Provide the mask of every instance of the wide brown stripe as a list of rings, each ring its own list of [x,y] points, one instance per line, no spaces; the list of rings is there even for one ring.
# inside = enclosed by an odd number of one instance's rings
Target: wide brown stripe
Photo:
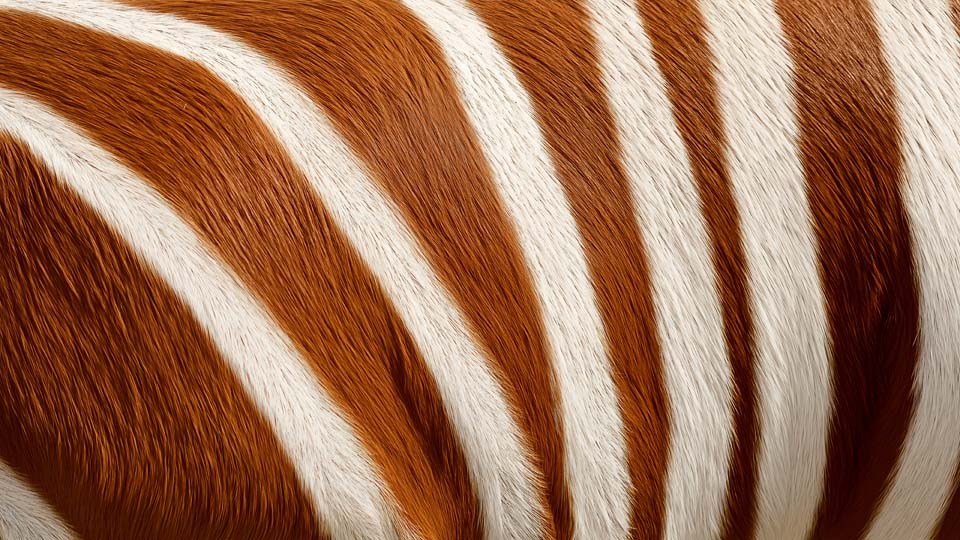
[[[727,171],[724,128],[718,102],[712,55],[706,40],[706,28],[696,0],[636,1],[653,48],[654,56],[667,84],[667,93],[672,105],[674,118],[683,140],[697,185],[713,253],[717,290],[721,301],[725,338],[732,371],[733,387],[734,439],[731,454],[727,496],[724,514],[723,538],[733,540],[753,537],[756,518],[757,462],[759,424],[754,367],[754,339],[746,261],[740,230],[740,218]]]
[[[532,98],[538,119],[578,225],[604,324],[625,431],[628,465],[633,487],[631,527],[635,538],[659,538],[663,531],[665,486],[669,438],[669,409],[666,400],[647,259],[635,216],[629,184],[620,157],[622,152],[597,61],[597,45],[582,3],[539,0],[470,0],[495,37]]]
[[[195,65],[141,46],[73,26],[22,14],[0,13],[0,83],[33,95],[88,131],[98,142],[147,179],[181,212],[262,301],[298,346],[326,388],[351,419],[407,519],[427,538],[479,536],[478,505],[457,440],[447,419],[437,389],[405,328],[366,268],[333,224],[322,204],[261,123],[226,86]]]
[[[800,145],[819,250],[821,274],[827,305],[833,362],[834,414],[828,442],[825,483],[812,538],[855,538],[862,535],[880,501],[905,439],[913,408],[912,380],[918,357],[919,308],[907,215],[900,194],[901,157],[894,89],[867,0],[830,1],[780,0],[777,4],[794,62]]]
[[[294,471],[270,429],[186,307],[75,194],[64,187],[22,144],[0,134],[0,299],[0,457],[33,484],[82,538],[316,538],[322,535],[310,502],[301,490]]]
[[[200,4],[188,1],[134,0],[134,4],[184,16],[231,33],[260,50],[291,72],[317,101],[404,214],[442,280],[451,291],[481,342],[487,347],[511,405],[519,412],[519,423],[543,470],[549,501],[557,531],[566,538],[570,530],[569,498],[565,482],[559,407],[537,301],[513,230],[495,191],[488,166],[460,102],[459,93],[441,51],[424,25],[395,0],[352,1],[342,0],[314,3],[285,0],[271,3],[270,10],[250,0],[220,0]],[[547,523],[547,535],[554,535],[553,525]]]

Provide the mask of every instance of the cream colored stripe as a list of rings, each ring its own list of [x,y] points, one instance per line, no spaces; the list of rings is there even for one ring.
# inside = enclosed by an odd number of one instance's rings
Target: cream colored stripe
[[[81,131],[33,99],[0,87],[0,127],[24,142],[49,169],[98,213],[170,286],[191,310],[217,346],[251,398],[272,425],[322,520],[334,536],[348,538],[395,538],[392,503],[384,500],[384,490],[372,465],[350,427],[289,340],[260,305],[220,261],[210,254],[196,234],[148,184],[113,159],[111,155],[88,141]]]
[[[726,0],[700,0],[715,61],[720,105],[728,143],[727,163],[741,218],[741,228],[747,262],[756,337],[756,370],[761,433],[758,461],[758,495],[757,538],[767,539],[805,538],[816,514],[823,483],[827,438],[832,409],[831,372],[825,302],[819,276],[816,244],[806,193],[806,185],[797,145],[792,61],[784,45],[785,39],[772,0],[732,3]]]
[[[441,46],[458,85],[465,108],[493,172],[494,182],[515,226],[541,305],[543,319],[554,361],[564,433],[566,474],[571,496],[575,538],[624,538],[629,526],[629,482],[622,422],[606,348],[606,340],[577,226],[538,125],[531,100],[505,57],[475,14],[460,0],[403,0],[406,5],[426,24]]]
[[[19,540],[72,540],[76,537],[70,529],[40,495],[24,482],[15,471],[0,459],[0,539]]]
[[[261,117],[314,187],[337,224],[379,280],[417,344],[436,382],[449,416],[456,431],[481,503],[489,536],[527,538],[537,536],[541,526],[542,512],[529,458],[503,394],[461,314],[423,256],[410,230],[400,219],[394,206],[386,199],[316,105],[276,67],[262,55],[226,34],[173,16],[158,14],[97,0],[0,0],[0,5],[12,6],[76,23],[146,44],[199,63],[221,78]]]
[[[709,243],[697,189],[681,136],[675,124],[665,82],[654,59],[651,45],[633,0],[593,0],[588,3],[599,45],[600,62],[623,147],[623,160],[631,185],[633,200],[650,263],[652,287],[672,421],[665,507],[666,538],[675,539],[714,537],[719,534],[732,436],[731,389],[732,382]]]
[[[877,539],[928,538],[939,521],[950,496],[960,450],[960,124],[960,42],[947,0],[873,0],[877,25],[895,83],[903,142],[905,180],[904,197],[909,215],[919,279],[920,307],[920,356],[914,383],[915,411],[894,477],[866,538]]]

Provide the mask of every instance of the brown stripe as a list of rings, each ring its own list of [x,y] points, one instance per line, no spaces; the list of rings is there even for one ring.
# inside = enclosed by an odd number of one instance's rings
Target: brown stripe
[[[825,484],[812,538],[855,538],[863,534],[881,500],[891,472],[899,455],[913,411],[912,381],[918,354],[915,340],[919,330],[919,308],[907,216],[900,194],[901,157],[895,98],[890,74],[867,0],[827,1],[779,0],[778,8],[796,67],[795,77],[801,152],[818,243],[821,274],[827,306],[833,362],[834,414],[828,442]]]
[[[521,429],[541,463],[557,530],[566,537],[570,529],[569,501],[565,483],[559,408],[537,300],[514,233],[496,194],[487,164],[458,97],[459,91],[446,65],[444,55],[424,25],[395,0],[304,2],[285,0],[271,3],[270,10],[250,0],[223,0],[198,4],[190,1],[136,0],[135,4],[174,13],[229,32],[262,51],[289,70],[305,86],[403,212],[438,273],[464,311],[480,341],[488,348],[512,406],[519,412]],[[553,526],[548,524],[547,535],[553,536]]]
[[[631,198],[629,183],[620,160],[621,150],[597,60],[597,45],[582,3],[539,0],[470,0],[492,32],[532,98],[539,121],[566,194],[571,203],[582,239],[605,329],[626,434],[628,466],[634,489],[631,524],[635,538],[660,538],[663,528],[669,433],[669,410],[666,399],[647,261]]]
[[[0,134],[0,297],[0,433],[0,457],[30,482],[83,538],[316,538],[322,535],[310,502],[300,488],[295,473],[271,431],[189,311],[156,275],[145,269],[113,231],[72,192],[67,189],[17,141]]]
[[[958,33],[960,33],[960,0],[951,0],[951,12],[954,23]]]
[[[478,507],[461,451],[444,412],[438,392],[411,339],[371,275],[334,225],[321,203],[262,124],[228,88],[199,67],[147,48],[77,27],[32,16],[0,12],[0,83],[32,94],[87,131],[106,148],[147,179],[183,214],[259,297],[299,347],[324,385],[348,414],[408,520],[426,537],[471,537],[479,535]]]
[[[724,519],[723,539],[750,539],[754,533],[756,517],[756,471],[759,429],[754,367],[754,334],[746,272],[747,268],[740,231],[740,218],[727,171],[724,128],[718,104],[712,54],[707,43],[705,25],[696,0],[636,0],[653,48],[654,56],[665,78],[676,124],[683,139],[696,182],[713,251],[717,290],[721,301],[726,344],[731,364],[733,383],[734,439],[731,455]]]

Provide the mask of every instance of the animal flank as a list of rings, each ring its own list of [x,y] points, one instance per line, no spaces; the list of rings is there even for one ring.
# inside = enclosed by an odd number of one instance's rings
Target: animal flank
[[[7,539],[656,539],[960,539],[960,45],[960,0],[570,0],[0,0],[0,442],[0,538]]]

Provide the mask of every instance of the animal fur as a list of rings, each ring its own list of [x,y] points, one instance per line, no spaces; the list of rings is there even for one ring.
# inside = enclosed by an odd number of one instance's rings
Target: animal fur
[[[958,539],[960,531],[960,2],[944,0],[80,0],[0,0],[0,538],[747,539]]]

